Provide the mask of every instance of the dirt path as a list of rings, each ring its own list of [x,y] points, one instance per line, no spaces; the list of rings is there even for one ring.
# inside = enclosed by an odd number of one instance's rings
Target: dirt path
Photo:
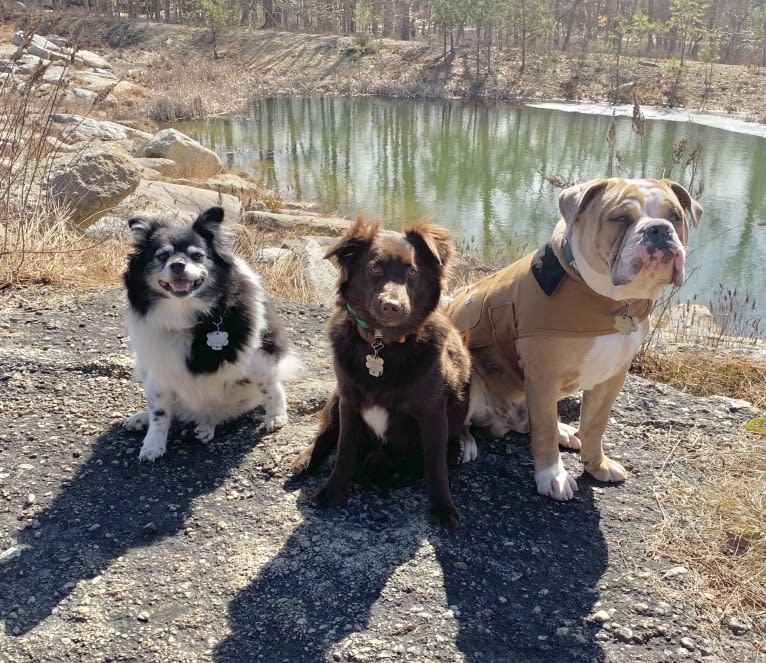
[[[345,506],[324,512],[307,507],[306,496],[321,480],[290,481],[288,459],[312,437],[315,414],[333,383],[324,327],[327,308],[279,303],[291,335],[310,367],[301,382],[289,385],[291,423],[276,435],[258,435],[259,412],[227,426],[209,446],[173,435],[167,456],[150,465],[137,462],[140,439],[121,429],[120,422],[142,406],[140,388],[131,381],[119,289],[62,302],[17,300],[0,307],[0,551],[0,662],[96,661],[186,662],[449,661],[535,663],[571,662],[757,661],[749,634],[737,635],[726,629],[718,642],[706,635],[706,624],[677,598],[692,580],[684,569],[648,553],[645,534],[663,520],[654,492],[678,440],[693,426],[712,436],[725,436],[753,413],[721,398],[691,398],[662,386],[631,378],[613,413],[605,444],[632,474],[624,485],[604,486],[583,477],[575,500],[560,505],[535,494],[527,440],[523,435],[481,445],[480,460],[451,473],[452,492],[464,518],[452,536],[427,521],[425,495],[418,480],[386,492],[354,487]],[[566,453],[565,463],[579,477],[579,459]],[[698,413],[691,422],[683,409]]]

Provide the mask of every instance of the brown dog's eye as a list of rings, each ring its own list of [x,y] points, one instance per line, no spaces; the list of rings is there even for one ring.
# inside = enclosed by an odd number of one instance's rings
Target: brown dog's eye
[[[628,224],[632,222],[632,218],[630,216],[626,215],[621,215],[617,217],[615,217],[610,219],[610,221],[617,223],[624,224]]]
[[[370,273],[374,275],[381,275],[383,271],[383,270],[382,266],[376,263],[371,263],[368,268]]]
[[[407,274],[408,278],[414,278],[418,276],[418,271],[415,267],[411,267],[407,270]]]

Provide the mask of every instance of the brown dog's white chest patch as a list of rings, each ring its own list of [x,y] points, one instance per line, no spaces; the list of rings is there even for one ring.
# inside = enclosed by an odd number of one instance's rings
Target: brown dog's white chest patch
[[[361,413],[364,420],[371,429],[380,439],[384,439],[388,425],[388,413],[382,406],[374,406],[372,407],[363,409]]]

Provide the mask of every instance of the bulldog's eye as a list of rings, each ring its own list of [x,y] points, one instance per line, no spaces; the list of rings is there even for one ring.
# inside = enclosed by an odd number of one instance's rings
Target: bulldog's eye
[[[378,276],[382,274],[383,270],[382,266],[376,263],[371,263],[368,268],[369,272],[374,275]]]
[[[413,278],[417,277],[419,273],[417,269],[415,267],[411,267],[407,270],[407,274],[408,278]]]
[[[677,225],[681,222],[681,218],[678,213],[674,211],[675,212],[671,212],[668,219],[673,225]]]
[[[630,216],[626,215],[619,215],[621,216],[614,217],[610,219],[612,222],[622,224],[628,224],[632,223],[632,219]]]

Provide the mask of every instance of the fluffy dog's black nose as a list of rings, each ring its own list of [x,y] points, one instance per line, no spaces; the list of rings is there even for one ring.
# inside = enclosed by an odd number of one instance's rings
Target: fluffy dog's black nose
[[[185,263],[180,261],[176,261],[168,265],[170,271],[174,274],[180,274],[184,272],[185,267]]]

